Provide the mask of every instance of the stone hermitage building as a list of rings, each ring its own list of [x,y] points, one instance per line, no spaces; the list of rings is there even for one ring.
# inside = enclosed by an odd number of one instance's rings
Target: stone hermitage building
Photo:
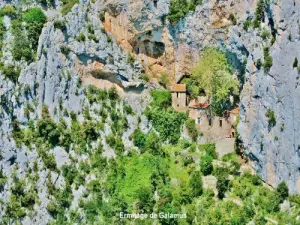
[[[210,112],[210,106],[207,96],[199,96],[195,99],[189,100],[188,97],[185,84],[174,84],[171,89],[172,95],[172,106],[176,111],[181,112],[188,112],[189,117],[195,121],[197,129],[202,132],[205,137],[216,140],[220,139],[229,138],[235,138],[235,131],[234,126],[236,122],[240,109],[236,108],[230,111],[224,111],[223,117],[216,116],[212,116]]]

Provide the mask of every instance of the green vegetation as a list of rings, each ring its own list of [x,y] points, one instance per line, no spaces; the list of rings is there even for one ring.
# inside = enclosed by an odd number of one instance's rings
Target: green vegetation
[[[214,224],[265,224],[272,219],[280,224],[297,224],[300,210],[300,196],[289,196],[287,185],[281,182],[275,191],[265,187],[259,177],[240,170],[239,156],[232,153],[219,158],[214,143],[200,145],[181,137],[184,123],[192,137],[197,137],[194,120],[188,120],[186,114],[175,112],[171,106],[171,92],[163,90],[152,91],[152,101],[145,113],[150,121],[150,131],[144,128],[139,118],[131,107],[121,100],[115,88],[102,90],[90,85],[85,91],[87,100],[81,113],[64,110],[62,102],[57,109],[57,114],[62,116],[59,121],[53,120],[47,107],[43,106],[40,118],[35,121],[29,120],[27,125],[14,120],[12,135],[18,146],[27,147],[29,151],[36,151],[38,156],[36,161],[27,166],[25,179],[13,176],[12,185],[8,185],[6,174],[0,168],[0,193],[4,188],[9,190],[8,202],[3,205],[3,224],[20,223],[25,216],[34,216],[34,208],[39,207],[40,201],[37,194],[41,191],[36,184],[44,181],[48,200],[46,208],[51,218],[50,224],[150,224],[154,223],[163,224],[185,225],[197,223],[201,225]],[[154,220],[141,220],[121,219],[117,216],[121,212],[134,213],[138,212],[151,213],[187,213],[187,218],[178,219],[168,218],[158,218]],[[68,152],[68,161],[60,167],[56,162],[53,148],[60,146],[59,152]],[[280,204],[289,199],[291,206],[289,211],[280,211]],[[123,143],[124,135],[132,131],[129,139],[135,147],[127,148],[127,143]],[[128,115],[137,119],[138,123],[134,127],[125,120]],[[116,157],[104,157],[111,150],[115,151]],[[78,205],[72,207],[76,189],[76,199],[79,195]],[[55,180],[58,175],[63,181],[58,186]],[[38,170],[47,175],[38,179]],[[28,110],[35,110],[34,106],[27,105]],[[109,126],[109,133],[105,132]],[[128,132],[124,133],[130,125]]]
[[[163,90],[154,90],[156,91],[152,91],[151,94],[153,99],[152,104],[157,107],[165,108],[169,108],[167,107],[171,106],[171,92]]]
[[[19,68],[13,65],[6,65],[5,67],[4,65],[3,71],[2,71],[5,76],[9,79],[15,83],[17,82],[21,71]]]
[[[171,143],[177,143],[180,137],[182,127],[184,123],[187,118],[186,114],[176,112],[171,106],[171,95],[169,91],[152,91],[153,101],[152,106],[147,109],[145,113],[147,117],[151,122],[153,126],[159,133],[163,141],[168,141]]]
[[[209,155],[204,155],[200,160],[200,164],[201,172],[206,176],[211,174],[213,170],[213,166],[212,161],[213,163],[213,157],[212,157]]]
[[[207,96],[212,104],[212,108],[214,113],[218,115],[222,115],[225,109],[229,109],[231,106],[229,99],[230,95],[238,96],[239,90],[239,84],[238,80],[234,79],[231,73],[231,68],[224,53],[221,52],[215,48],[206,48],[200,61],[197,65],[192,73],[191,78],[186,79],[187,87],[190,93],[192,98],[199,96],[204,91]]]
[[[163,86],[165,89],[169,84],[168,74],[164,73],[160,76],[159,80],[159,84]]]
[[[191,119],[188,119],[186,122],[186,127],[188,131],[189,135],[192,139],[194,141],[196,141],[198,137],[199,134],[197,129],[196,127],[195,120]]]
[[[63,0],[61,1],[63,4],[61,11],[62,15],[66,15],[70,12],[71,12],[72,9],[74,5],[79,3],[79,0]]]
[[[23,20],[26,24],[26,28],[29,42],[32,48],[36,49],[38,45],[38,40],[44,24],[45,23],[47,19],[45,15],[41,9],[39,8],[31,8],[24,12],[23,15]]]
[[[229,20],[231,21],[233,25],[236,25],[237,24],[237,20],[235,15],[232,13],[229,15]]]
[[[14,41],[12,50],[12,54],[15,60],[19,60],[24,59],[29,62],[34,61],[34,55],[36,51],[40,34],[42,30],[43,26],[47,19],[43,11],[39,8],[31,8],[26,11],[21,14],[23,15],[19,15],[12,22],[11,30],[14,37]],[[25,23],[25,26],[22,24]]]
[[[280,199],[280,202],[282,202],[288,198],[289,194],[289,190],[286,183],[284,182],[282,182],[277,186],[276,191],[276,192]]]
[[[276,119],[275,112],[273,110],[269,109],[268,109],[266,113],[266,117],[268,118],[268,123],[270,127],[274,127],[276,124]]]
[[[148,74],[144,74],[144,73],[140,75],[140,78],[146,82],[149,82],[150,80],[150,75]]]
[[[201,5],[202,4],[202,0],[193,0],[189,1],[185,0],[171,0],[170,3],[170,8],[168,16],[169,21],[174,25],[181,19],[185,17],[187,13],[191,11],[195,11],[197,5]]]
[[[85,35],[83,34],[85,33],[80,33],[76,38],[77,41],[80,42],[84,42],[86,39]]]
[[[102,23],[103,22],[105,21],[105,12],[101,12],[99,13],[99,17]]]
[[[5,5],[4,7],[0,9],[0,17],[8,16],[9,17],[12,19],[16,19],[18,15],[17,12],[16,8],[12,5]]]
[[[248,30],[251,25],[251,19],[247,18],[247,19],[243,24],[243,28],[245,31],[249,31]]]
[[[136,59],[135,58],[132,54],[129,53],[127,57],[127,62],[128,64],[133,65]]]
[[[257,4],[256,12],[255,13],[255,17],[253,23],[254,28],[256,28],[260,27],[260,23],[261,23],[263,19],[264,21],[265,11],[265,4],[264,0],[259,0]]]
[[[1,167],[0,172],[0,194],[4,189],[4,187],[7,181],[7,178],[3,172],[3,170]]]
[[[60,29],[61,31],[65,31],[66,29],[66,22],[61,20],[55,20],[54,23],[54,28],[56,29]]]
[[[296,56],[293,63],[293,68],[298,68],[298,60]]]
[[[64,45],[63,44],[60,48],[63,55],[64,54],[65,56],[69,56],[67,55],[69,54],[71,50],[68,46]]]
[[[264,50],[264,69],[267,73],[269,71],[273,64],[273,59],[271,55],[270,57],[269,51],[269,47],[265,47]]]

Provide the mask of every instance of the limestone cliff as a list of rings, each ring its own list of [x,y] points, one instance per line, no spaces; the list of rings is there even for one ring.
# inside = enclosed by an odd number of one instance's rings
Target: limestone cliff
[[[30,126],[30,121],[40,119],[43,105],[48,105],[50,117],[57,122],[62,117],[71,125],[70,115],[75,113],[79,121],[84,122],[85,108],[95,120],[105,120],[103,115],[99,115],[102,105],[92,106],[86,96],[86,88],[90,83],[99,88],[115,87],[123,100],[116,108],[122,111],[126,104],[131,105],[134,115],[126,115],[128,130],[120,136],[127,149],[134,147],[129,137],[137,127],[146,132],[153,129],[142,113],[149,102],[149,90],[159,86],[154,82],[146,83],[140,79],[140,74],[147,73],[156,78],[166,73],[173,82],[190,73],[201,56],[202,50],[208,46],[217,46],[226,53],[236,75],[242,81],[240,100],[240,120],[238,131],[246,155],[252,160],[255,169],[265,181],[274,187],[282,181],[286,181],[292,193],[300,193],[300,119],[299,67],[295,63],[295,59],[300,57],[299,19],[300,13],[300,2],[292,0],[270,0],[264,9],[264,16],[260,28],[246,27],[248,21],[254,19],[258,0],[205,0],[177,24],[172,24],[167,20],[170,0],[98,0],[94,1],[80,0],[65,16],[61,14],[62,1],[53,1],[53,7],[42,6],[47,18],[39,38],[37,51],[34,62],[28,63],[23,60],[14,61],[11,52],[14,38],[10,30],[12,23],[10,16],[4,16],[3,23],[6,30],[3,40],[1,62],[5,65],[11,64],[22,69],[17,82],[11,82],[1,71],[0,82],[1,108],[0,113],[0,166],[9,177],[3,192],[0,191],[0,197],[7,200],[12,182],[11,175],[17,172],[22,177],[26,176],[25,172],[36,160],[40,169],[38,174],[42,178],[36,183],[41,204],[33,217],[25,217],[23,224],[47,224],[50,217],[46,209],[49,200],[44,189],[46,180],[49,176],[58,188],[65,182],[59,173],[46,171],[37,150],[18,145],[13,138],[14,121],[18,121],[21,128]],[[57,146],[49,152],[55,157],[58,167],[70,162],[73,152],[70,154]],[[103,140],[99,140],[103,145],[106,158],[115,157],[116,152]],[[1,8],[10,2],[21,10],[25,10],[29,5],[22,5],[20,0],[0,2]],[[75,191],[72,207],[78,206],[78,198],[84,195],[84,187]],[[111,132],[111,119],[107,119],[101,134],[107,137]],[[271,56],[274,62],[268,71],[260,65],[266,60],[267,56]],[[2,215],[4,205],[0,204],[0,219]],[[63,21],[64,27],[58,26],[58,21]],[[38,5],[35,1],[29,4]]]
[[[299,126],[298,121],[299,115],[298,104],[299,94],[298,85],[299,71],[292,66],[295,58],[299,57],[298,41],[299,31],[299,26],[297,18],[299,14],[299,3],[294,1],[270,1],[266,7],[263,22],[260,29],[251,27],[245,30],[245,22],[254,18],[258,1],[245,0],[241,1],[203,1],[201,6],[197,6],[195,13],[189,13],[185,19],[180,21],[174,26],[165,20],[168,13],[169,1],[161,0],[155,5],[153,1],[109,1],[102,6],[105,11],[105,27],[118,41],[123,48],[137,55],[138,59],[148,72],[157,76],[165,72],[171,75],[171,80],[178,80],[183,74],[189,74],[201,55],[201,50],[207,46],[218,46],[227,53],[232,64],[243,81],[243,89],[241,95],[241,119],[238,130],[244,145],[244,150],[255,163],[255,168],[270,185],[274,186],[283,180],[287,181],[292,192],[300,192],[300,175],[299,144],[297,138],[299,134]],[[264,48],[270,46],[270,54],[273,59],[273,65],[269,71],[264,71],[256,62],[264,60]],[[270,128],[266,114],[268,109],[274,111],[276,119],[276,126]],[[268,32],[269,38],[264,37],[263,32]],[[271,44],[271,34],[274,40]]]

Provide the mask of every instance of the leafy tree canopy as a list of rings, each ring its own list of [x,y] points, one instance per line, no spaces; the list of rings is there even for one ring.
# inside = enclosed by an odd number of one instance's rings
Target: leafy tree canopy
[[[196,66],[192,73],[191,78],[188,83],[188,88],[190,92],[192,97],[197,97],[203,90],[209,98],[211,102],[216,104],[212,106],[216,109],[221,105],[219,112],[221,111],[229,101],[230,95],[238,95],[239,89],[239,84],[238,80],[234,79],[231,73],[231,68],[224,53],[213,47],[204,49],[203,55],[200,61]]]

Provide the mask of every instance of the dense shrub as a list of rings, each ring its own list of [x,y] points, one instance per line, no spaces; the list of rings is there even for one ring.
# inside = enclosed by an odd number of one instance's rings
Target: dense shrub
[[[79,0],[62,0],[63,5],[61,11],[62,15],[65,15],[69,13],[69,11],[70,13],[72,9],[75,4],[79,3]]]
[[[255,15],[255,17],[253,23],[254,27],[256,28],[260,27],[260,23],[261,23],[263,19],[264,21],[265,9],[265,4],[264,0],[259,0],[257,4]]]
[[[190,175],[189,186],[191,189],[191,197],[193,197],[194,198],[199,196],[202,195],[203,191],[202,175],[199,171],[195,171]]]
[[[133,65],[136,59],[135,58],[132,54],[128,54],[127,59],[127,63],[131,65]]]
[[[280,202],[283,202],[289,195],[289,190],[287,184],[284,182],[282,182],[277,186],[276,191],[276,192],[280,199]]]
[[[33,52],[29,42],[28,38],[25,34],[26,32],[23,26],[22,25],[21,21],[17,20],[13,20],[15,21],[12,21],[12,27],[11,25],[12,31],[12,33],[15,38],[14,39],[12,50],[12,54],[15,60],[19,60],[24,59],[29,62],[31,62],[33,59]]]
[[[206,176],[211,174],[213,170],[213,166],[212,161],[213,163],[213,158],[209,155],[205,155],[201,157],[200,162],[200,169],[203,174],[204,175]]]
[[[176,112],[173,108],[163,109],[157,107],[153,107],[153,108],[147,110],[146,113],[147,118],[150,120],[153,126],[159,133],[163,141],[168,141],[173,144],[178,142],[181,132],[183,124],[187,118],[186,114],[182,113]]]
[[[170,106],[171,106],[171,93],[170,91],[162,90],[155,90],[151,92],[151,95],[153,99],[152,104],[155,106],[159,107],[166,108]]]
[[[70,51],[71,51],[69,47],[65,45],[63,45],[60,47],[62,54],[64,54],[66,57],[68,55]]]
[[[149,82],[150,80],[150,76],[151,75],[147,74],[144,73],[140,75],[140,78],[146,82]]]
[[[274,127],[276,125],[276,121],[275,112],[273,110],[269,109],[268,109],[266,113],[267,114],[265,114],[268,119],[268,123],[270,127]]]
[[[163,86],[165,88],[169,85],[169,81],[168,74],[164,73],[160,76],[159,80],[159,84]]]
[[[207,155],[211,156],[213,159],[217,159],[218,157],[218,155],[216,151],[216,145],[213,143],[209,144],[201,144],[199,147],[201,151],[202,151]]]
[[[134,144],[136,146],[139,148],[143,148],[145,146],[146,140],[146,136],[140,129],[136,129],[133,133],[132,135]]]
[[[239,160],[238,155],[233,153],[229,153],[229,154],[224,155],[222,159],[222,160],[226,162],[230,162],[231,166],[230,169],[230,173],[233,174],[238,174],[238,172],[240,168],[240,164]]]
[[[22,14],[20,18],[12,21],[12,33],[14,37],[14,41],[13,45],[12,54],[15,59],[18,60],[24,59],[29,62],[33,61],[35,51],[36,51],[38,44],[39,37],[42,30],[43,26],[47,19],[43,11],[39,8],[30,8]],[[25,22],[25,27],[23,26],[22,22]]]
[[[3,172],[3,170],[4,169],[0,168],[0,194],[4,189],[4,187],[7,181],[7,178]]]
[[[66,22],[62,20],[55,20],[54,23],[54,28],[56,29],[60,29],[61,31],[65,31],[66,29]]]
[[[40,8],[32,8],[23,13],[23,20],[26,24],[26,28],[28,37],[28,39],[32,47],[32,48],[36,49],[38,45],[38,40],[44,24],[46,22],[47,18],[43,12]]]
[[[105,21],[105,12],[101,12],[99,13],[99,17],[102,23],[103,22]]]
[[[85,33],[80,33],[79,36],[76,37],[76,40],[79,42],[84,42],[86,39],[85,35],[83,34]]]
[[[186,122],[186,127],[188,131],[189,135],[192,139],[194,141],[196,141],[198,137],[198,133],[199,134],[197,129],[196,127],[195,120],[191,119],[188,119]]]
[[[16,19],[17,17],[17,12],[16,8],[12,5],[5,5],[4,7],[0,9],[0,17],[7,16],[11,18],[12,19]]]
[[[45,106],[43,106],[42,118],[37,121],[36,126],[36,133],[37,137],[40,137],[49,142],[52,146],[56,146],[58,144],[60,133],[58,129],[56,124],[49,115],[48,108]]]
[[[187,84],[188,91],[190,92],[192,98],[195,98],[205,92],[206,96],[212,101],[211,107],[213,113],[222,116],[224,111],[231,108],[230,96],[238,96],[239,92],[239,81],[232,76],[232,70],[230,65],[227,59],[226,54],[215,48],[207,48],[203,51],[203,55],[199,62],[195,67],[192,73],[191,78],[186,80]]]
[[[298,68],[298,60],[296,56],[293,63],[293,68]]]
[[[145,151],[149,152],[154,155],[162,155],[163,153],[161,149],[161,144],[162,144],[160,139],[156,133],[152,132],[146,136],[145,147]]]
[[[243,29],[246,31],[248,31],[249,27],[250,29],[251,23],[251,19],[247,18],[245,22],[243,24]]]
[[[196,6],[202,4],[202,0],[189,0],[191,1],[183,0],[171,0],[170,3],[170,7],[168,17],[167,17],[172,24],[175,25],[180,19],[184,18],[189,11],[195,11]]]
[[[3,74],[9,79],[15,83],[17,82],[21,71],[19,68],[13,65],[8,65],[4,66],[3,70]]]
[[[124,108],[124,112],[128,115],[132,115],[133,113],[132,107],[130,105],[126,104],[125,106],[124,104],[123,110]]]
[[[264,49],[264,69],[267,73],[269,71],[273,64],[273,60],[272,55],[271,57],[269,53],[269,49],[270,48],[266,47]]]

